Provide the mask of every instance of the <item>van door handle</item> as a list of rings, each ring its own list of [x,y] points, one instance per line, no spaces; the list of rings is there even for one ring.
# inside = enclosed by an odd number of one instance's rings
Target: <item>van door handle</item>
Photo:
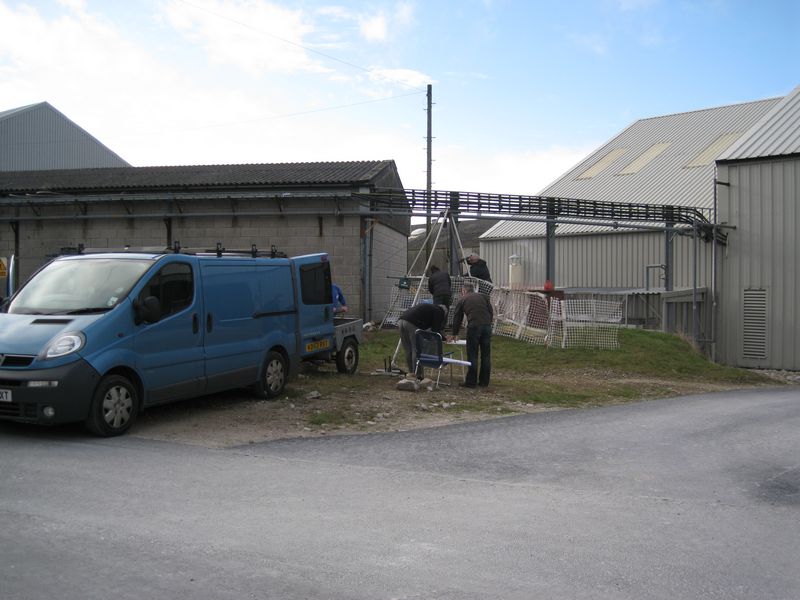
[[[206,328],[207,332],[211,332],[213,328],[213,319],[211,314],[210,313],[207,315],[206,324]]]
[[[192,317],[192,329],[194,334],[198,333],[199,329],[199,320],[198,316],[195,312]]]

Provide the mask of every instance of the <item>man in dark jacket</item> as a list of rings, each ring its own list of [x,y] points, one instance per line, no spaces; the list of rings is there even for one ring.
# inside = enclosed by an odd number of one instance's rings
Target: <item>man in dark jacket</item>
[[[440,270],[436,265],[431,265],[428,281],[428,289],[432,296],[434,304],[443,305],[449,308],[451,301],[451,279],[448,273]]]
[[[415,333],[417,329],[428,329],[442,335],[446,326],[446,320],[448,309],[446,305],[436,305],[428,303],[422,303],[407,309],[399,318],[398,325],[401,341],[405,354],[409,373],[415,372],[416,358],[414,350],[415,346]]]
[[[472,254],[467,257],[466,262],[468,263],[469,267],[470,276],[479,279],[484,280],[490,283],[492,282],[486,261],[482,259],[476,254]]]
[[[472,282],[465,282],[462,287],[463,296],[455,306],[452,326],[453,338],[457,339],[463,317],[467,317],[466,340],[467,360],[471,363],[467,371],[465,382],[460,385],[467,387],[473,387],[477,385],[484,387],[489,386],[491,367],[491,342],[493,315],[493,308],[487,296],[476,292]],[[477,368],[480,354],[480,369]]]

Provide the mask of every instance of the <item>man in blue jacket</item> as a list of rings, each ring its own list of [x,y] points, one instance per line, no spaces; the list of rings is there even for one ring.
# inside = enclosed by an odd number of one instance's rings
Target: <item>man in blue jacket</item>
[[[338,285],[332,283],[333,311],[334,315],[347,312],[348,309],[345,298],[341,289]]]

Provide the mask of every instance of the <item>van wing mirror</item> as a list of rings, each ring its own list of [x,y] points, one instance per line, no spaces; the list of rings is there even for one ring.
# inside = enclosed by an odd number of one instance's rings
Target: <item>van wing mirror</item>
[[[159,321],[162,315],[160,300],[154,296],[148,296],[142,301],[138,301],[134,303],[135,315],[137,324],[144,323],[154,323]]]

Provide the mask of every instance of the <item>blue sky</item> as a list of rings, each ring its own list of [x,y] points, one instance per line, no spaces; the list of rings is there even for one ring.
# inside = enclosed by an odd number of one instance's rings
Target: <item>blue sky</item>
[[[509,0],[300,1],[234,0],[52,0],[30,1],[0,0],[0,111],[46,100],[134,165],[240,163],[396,159],[405,187],[425,187],[426,84],[433,84],[434,188],[532,195],[637,119],[785,95],[800,83],[800,1],[611,0],[556,2]]]

